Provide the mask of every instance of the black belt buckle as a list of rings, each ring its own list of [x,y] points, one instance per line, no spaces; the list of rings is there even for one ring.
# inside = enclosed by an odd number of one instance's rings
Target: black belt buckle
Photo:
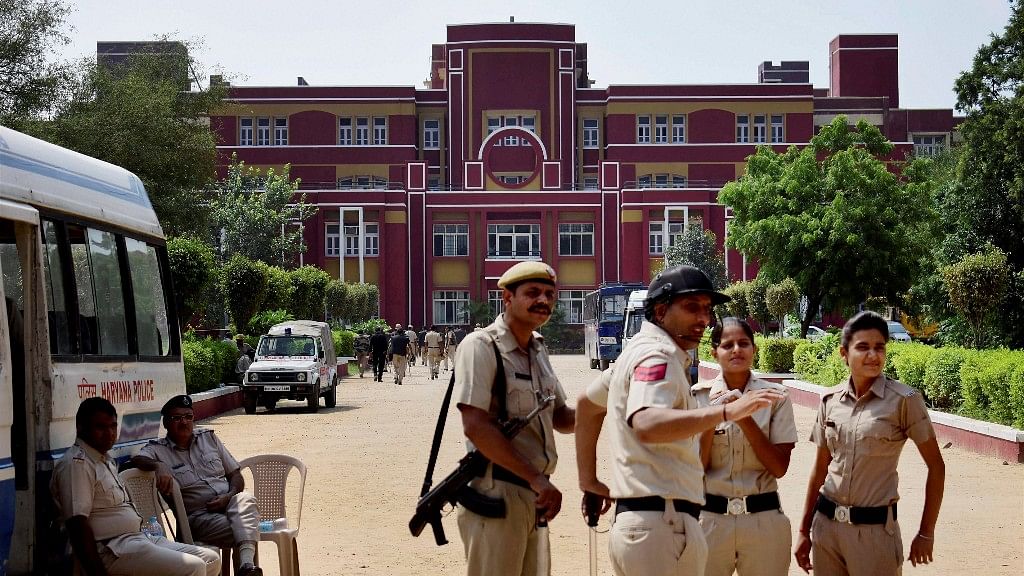
[[[891,506],[893,520],[897,520],[897,507],[895,502],[888,506],[866,507],[842,506],[819,494],[815,509],[828,518],[837,522],[856,525],[871,524],[886,524],[888,520],[888,513]]]
[[[666,499],[659,496],[647,496],[649,497],[624,498],[616,500],[616,515],[629,511],[664,511]],[[694,518],[699,519],[701,507],[699,504],[685,500],[677,499],[672,499],[673,505],[675,511],[688,514]]]
[[[703,509],[713,513],[728,515],[737,515],[781,509],[781,505],[777,491],[768,493],[756,494],[743,497],[736,497],[730,498],[712,494],[705,494],[706,502]]]

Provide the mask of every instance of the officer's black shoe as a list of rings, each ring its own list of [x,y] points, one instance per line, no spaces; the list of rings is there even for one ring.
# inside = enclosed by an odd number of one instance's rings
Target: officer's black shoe
[[[237,572],[238,576],[263,576],[263,572],[261,568],[250,563],[245,563],[240,566]]]

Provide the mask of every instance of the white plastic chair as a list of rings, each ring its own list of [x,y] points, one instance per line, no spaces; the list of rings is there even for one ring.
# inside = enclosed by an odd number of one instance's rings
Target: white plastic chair
[[[290,471],[295,468],[298,472],[298,497],[294,523],[287,526],[260,533],[260,541],[273,541],[278,549],[280,572],[281,576],[300,576],[297,537],[300,526],[303,496],[306,477],[306,466],[298,459],[290,456],[277,454],[267,454],[250,457],[239,463],[241,470],[249,469],[253,478],[252,490],[256,500],[261,519],[267,520],[288,518],[286,506],[286,492]]]

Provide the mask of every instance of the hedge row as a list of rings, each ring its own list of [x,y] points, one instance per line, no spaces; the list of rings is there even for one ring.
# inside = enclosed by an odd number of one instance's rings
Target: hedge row
[[[196,338],[193,333],[187,333],[182,342],[182,352],[187,393],[192,394],[216,388],[223,382],[228,383],[235,381],[235,368],[239,354],[236,344],[207,338]]]

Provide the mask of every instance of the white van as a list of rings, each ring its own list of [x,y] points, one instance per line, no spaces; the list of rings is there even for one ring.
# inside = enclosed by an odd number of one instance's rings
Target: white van
[[[270,328],[267,335],[261,336],[256,352],[255,360],[247,370],[243,381],[244,409],[247,414],[254,414],[259,403],[272,410],[279,399],[306,400],[309,411],[316,412],[319,408],[319,398],[323,396],[325,406],[332,409],[336,404],[338,379],[337,370],[337,360],[329,325],[323,322],[304,320],[297,320],[278,324]]]
[[[623,331],[623,349],[627,345],[630,339],[639,331],[644,320],[644,301],[647,295],[647,290],[635,290],[629,294],[625,311]]]

